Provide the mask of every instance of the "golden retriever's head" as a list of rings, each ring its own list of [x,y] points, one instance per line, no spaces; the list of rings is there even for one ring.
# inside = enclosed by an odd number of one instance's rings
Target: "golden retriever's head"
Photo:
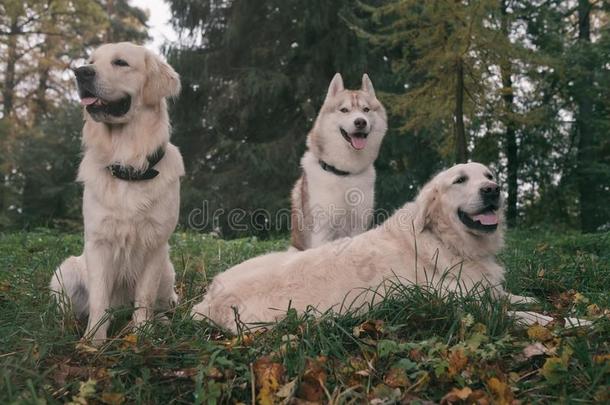
[[[180,90],[180,83],[178,74],[166,63],[144,47],[125,42],[103,45],[94,51],[90,58],[89,64],[74,69],[77,81],[81,104],[85,106],[87,112],[95,121],[116,124],[130,121],[135,111],[143,107],[154,107],[159,105],[164,98],[177,95]]]
[[[493,253],[503,245],[503,224],[504,220],[503,205],[503,199],[494,174],[490,169],[479,163],[456,164],[451,168],[440,173],[424,186],[416,200],[418,211],[415,221],[416,228],[421,232],[429,226],[444,239],[450,242],[458,250],[469,253],[480,252]]]

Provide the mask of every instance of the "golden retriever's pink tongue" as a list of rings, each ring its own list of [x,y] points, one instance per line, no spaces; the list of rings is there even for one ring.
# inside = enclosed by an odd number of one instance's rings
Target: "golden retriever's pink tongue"
[[[484,225],[494,225],[498,224],[498,219],[496,214],[492,212],[488,212],[490,213],[485,213],[473,216],[472,219],[479,222]]]
[[[358,150],[359,150],[363,149],[366,145],[367,139],[363,137],[351,137],[351,143],[354,148]]]
[[[80,104],[84,106],[90,105],[96,102],[97,100],[97,98],[93,97],[85,97],[80,100]]]

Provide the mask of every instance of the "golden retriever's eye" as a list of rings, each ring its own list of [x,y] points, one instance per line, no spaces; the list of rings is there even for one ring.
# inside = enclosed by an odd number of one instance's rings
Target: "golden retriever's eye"
[[[487,179],[492,180],[493,180],[493,175],[489,173],[486,173],[485,176]]]
[[[465,176],[460,176],[460,177],[456,179],[453,183],[454,184],[460,184],[464,183],[469,179]]]
[[[368,112],[371,110],[367,107],[364,107],[363,110],[363,112],[367,113]]]
[[[124,60],[122,59],[114,59],[112,62],[112,63],[114,66],[118,66],[125,67],[130,65]]]
[[[340,111],[340,112],[344,113],[348,113],[349,111],[348,109],[344,107],[345,108],[341,108]]]

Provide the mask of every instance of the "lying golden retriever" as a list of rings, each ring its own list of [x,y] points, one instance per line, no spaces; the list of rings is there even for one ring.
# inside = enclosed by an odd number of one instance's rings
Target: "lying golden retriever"
[[[340,312],[347,302],[354,309],[371,302],[383,288],[377,288],[385,282],[431,284],[447,290],[468,290],[478,284],[491,287],[496,297],[506,296],[512,302],[528,302],[533,299],[509,294],[501,286],[504,280],[504,268],[497,263],[495,256],[503,244],[503,224],[502,197],[493,173],[481,163],[458,164],[439,174],[424,186],[415,201],[405,205],[382,225],[358,236],[338,240],[316,248],[300,252],[293,251],[272,253],[246,261],[216,276],[202,302],[192,308],[195,319],[207,318],[220,325],[233,331],[237,330],[234,308],[238,310],[240,321],[245,323],[272,322],[284,316],[289,306],[301,312],[311,305],[322,312],[331,309]]]
[[[169,142],[170,128],[165,98],[177,95],[181,89],[178,74],[166,63],[146,48],[128,43],[105,44],[94,51],[88,64],[74,70],[84,111],[83,145],[84,155],[78,171],[78,181],[83,182],[84,251],[81,256],[67,258],[54,273],[50,287],[60,302],[72,308],[79,317],[88,316],[86,336],[98,344],[106,338],[108,323],[106,312],[109,308],[132,303],[136,307],[132,322],[137,326],[150,319],[155,308],[166,308],[178,300],[174,290],[175,273],[169,258],[168,239],[176,226],[179,212],[179,178],[184,175],[183,161],[178,149]]]

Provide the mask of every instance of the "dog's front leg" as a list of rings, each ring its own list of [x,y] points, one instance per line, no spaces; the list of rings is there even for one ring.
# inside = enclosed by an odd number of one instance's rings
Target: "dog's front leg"
[[[85,339],[90,339],[94,345],[100,345],[106,339],[109,320],[106,312],[110,306],[110,300],[116,278],[112,260],[112,253],[110,249],[106,244],[93,242],[85,245],[85,257],[87,269],[87,283],[89,294],[89,316],[88,323],[85,335]]]
[[[162,246],[155,252],[147,257],[143,271],[141,275],[137,280],[135,287],[135,299],[134,301],[135,309],[132,320],[135,327],[139,327],[154,316],[154,306],[157,299],[160,282],[164,269],[168,260],[168,246]]]

